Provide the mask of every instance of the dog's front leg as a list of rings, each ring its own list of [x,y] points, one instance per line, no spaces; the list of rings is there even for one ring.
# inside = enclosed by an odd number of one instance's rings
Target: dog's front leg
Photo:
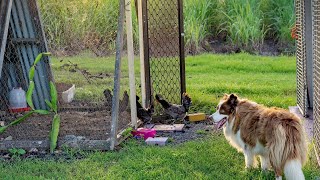
[[[256,164],[255,156],[252,150],[252,149],[245,145],[244,152],[245,160],[246,168],[253,168],[251,167],[256,168],[257,166],[257,162]]]
[[[270,167],[270,161],[268,156],[260,156],[261,168],[263,170],[268,170]]]

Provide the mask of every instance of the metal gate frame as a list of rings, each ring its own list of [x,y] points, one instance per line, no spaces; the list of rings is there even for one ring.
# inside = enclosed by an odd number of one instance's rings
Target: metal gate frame
[[[307,69],[306,48],[305,29],[306,25],[305,20],[305,5],[304,0],[296,0],[296,6],[295,4],[296,10],[296,27],[297,39],[296,44],[297,48],[296,51],[297,81],[297,104],[303,116],[307,116],[307,75],[306,73]]]
[[[313,131],[314,139],[314,148],[318,159],[319,165],[320,167],[320,1],[318,0],[312,0],[312,4],[313,10],[312,8],[313,25],[312,23],[313,31],[313,69],[314,97],[313,103],[314,127]]]
[[[149,28],[149,23],[150,19],[148,16],[148,2],[153,1],[157,1],[155,0],[142,0],[143,27],[144,61],[144,65],[145,65],[143,70],[145,74],[145,80],[144,78],[145,83],[146,101],[146,105],[147,107],[151,105],[153,100],[153,87],[151,74],[150,69],[151,68],[150,63],[151,59],[150,50],[151,43],[150,45]],[[178,2],[177,3],[178,19],[177,18],[179,28],[179,32],[175,35],[179,36],[179,54],[180,72],[179,77],[180,75],[180,95],[177,95],[180,97],[180,103],[181,101],[183,92],[187,91],[186,90],[185,71],[185,66],[184,45],[184,38],[183,17],[183,0],[174,0]],[[168,100],[172,102],[174,100],[169,98]],[[162,3],[164,2],[160,1],[158,2]]]

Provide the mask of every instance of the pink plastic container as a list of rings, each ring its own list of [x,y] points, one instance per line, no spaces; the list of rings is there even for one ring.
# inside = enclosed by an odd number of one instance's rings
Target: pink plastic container
[[[142,137],[146,140],[147,138],[152,137],[152,138],[155,137],[156,133],[156,130],[155,129],[139,128],[136,130],[134,130],[131,132],[133,136],[138,137]]]

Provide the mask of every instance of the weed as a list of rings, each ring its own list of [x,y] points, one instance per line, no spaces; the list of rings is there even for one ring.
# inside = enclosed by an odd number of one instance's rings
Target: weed
[[[19,158],[27,153],[24,149],[18,148],[12,148],[8,150],[9,152],[9,153],[13,159],[19,159]]]
[[[196,134],[203,135],[205,135],[209,133],[204,130],[198,130],[197,129]]]

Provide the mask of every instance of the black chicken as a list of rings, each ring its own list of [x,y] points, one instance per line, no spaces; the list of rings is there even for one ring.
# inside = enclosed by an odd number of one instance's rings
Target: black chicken
[[[166,101],[160,94],[156,94],[155,99],[156,97],[157,102],[159,102],[165,110],[165,113],[169,115],[174,119],[173,123],[175,123],[176,120],[185,120],[185,118],[190,107],[192,102],[190,97],[187,93],[183,93],[182,98],[182,105],[173,104]]]
[[[123,112],[127,110],[129,103],[129,96],[127,92],[128,91],[124,91],[123,97],[121,101],[120,99],[119,106],[119,112]]]
[[[105,89],[107,90],[104,90],[105,102],[106,109],[107,111],[111,111],[112,107],[112,100],[113,96],[110,89]],[[120,99],[119,106],[119,112],[122,112],[127,110],[129,102],[129,96],[127,92],[128,91],[124,91],[123,97],[121,101]]]
[[[108,111],[111,111],[112,107],[112,99],[113,97],[110,89],[106,89],[106,91],[105,89],[103,93],[105,97],[105,103],[104,103],[106,107],[107,112]]]
[[[145,123],[150,123],[150,122],[152,119],[152,115],[154,112],[154,107],[152,104],[149,109],[148,107],[147,109],[143,108],[139,101],[140,98],[137,96],[136,97],[137,114],[137,117],[142,121]]]

